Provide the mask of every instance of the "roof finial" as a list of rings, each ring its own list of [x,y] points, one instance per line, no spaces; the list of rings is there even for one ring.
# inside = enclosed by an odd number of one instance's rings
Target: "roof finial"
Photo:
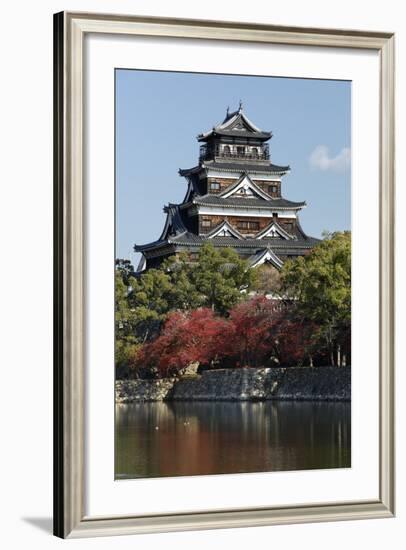
[[[239,101],[239,112],[241,112],[243,108],[243,104],[241,98]]]
[[[227,118],[229,115],[229,111],[230,107],[228,105],[227,108],[226,114]]]

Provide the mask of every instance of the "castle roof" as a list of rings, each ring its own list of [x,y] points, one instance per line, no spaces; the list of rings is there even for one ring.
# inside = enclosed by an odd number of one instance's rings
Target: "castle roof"
[[[274,209],[298,210],[306,206],[306,202],[296,202],[281,198],[270,199],[268,200],[257,198],[252,198],[234,197],[224,198],[218,195],[210,194],[195,197],[190,201],[194,204],[205,206],[216,206],[224,208],[228,208],[261,209],[269,210],[270,212]]]
[[[290,238],[283,237],[259,238],[240,238],[237,234],[229,236],[210,236],[217,233],[214,228],[208,235],[197,235],[188,229],[182,214],[181,206],[173,203],[164,208],[167,214],[167,218],[164,229],[160,237],[155,241],[142,245],[135,245],[134,250],[138,252],[144,252],[169,247],[171,244],[174,250],[180,247],[199,247],[207,241],[211,242],[215,247],[231,247],[242,250],[247,249],[252,249],[256,252],[269,248],[277,250],[280,254],[291,255],[303,254],[304,250],[310,249],[318,243],[319,239],[306,236],[299,225]]]
[[[212,161],[205,161],[198,165],[188,169],[179,169],[179,175],[186,177],[196,174],[205,169],[213,169],[217,171],[235,172],[239,173],[244,172],[260,174],[264,174],[285,175],[290,169],[289,165],[276,165],[269,162],[263,164],[243,161],[225,162],[217,161]]]
[[[206,141],[215,136],[235,137],[254,138],[260,141],[267,141],[272,137],[272,133],[260,129],[250,121],[243,111],[242,104],[240,101],[239,109],[231,113],[227,109],[227,114],[223,121],[215,126],[208,132],[200,134],[197,139],[201,142]]]
[[[287,240],[282,238],[262,239],[249,238],[239,239],[228,236],[221,236],[209,238],[189,232],[186,232],[181,235],[176,235],[163,240],[158,240],[147,244],[134,246],[135,252],[146,252],[168,247],[171,244],[173,248],[173,253],[178,249],[184,248],[188,249],[199,248],[206,242],[210,242],[217,248],[231,247],[239,251],[252,249],[253,253],[270,248],[281,255],[302,255],[305,251],[313,248],[321,240],[311,237],[301,240]]]
[[[210,242],[217,248],[229,247],[235,249],[252,267],[268,261],[280,269],[284,258],[304,255],[318,243],[319,239],[308,237],[301,227],[296,213],[306,206],[306,202],[295,202],[266,192],[270,188],[262,184],[261,179],[271,182],[290,171],[289,165],[277,165],[271,163],[267,141],[272,137],[272,133],[259,128],[245,115],[241,102],[237,111],[227,113],[223,121],[207,132],[198,136],[198,141],[205,142],[200,148],[199,164],[189,169],[180,169],[178,173],[188,179],[188,188],[182,204],[168,204],[164,209],[167,215],[164,228],[159,238],[152,242],[134,246],[134,250],[141,253],[154,266],[162,259],[183,250],[196,252],[204,243]],[[227,217],[234,214],[243,217],[255,217],[268,218],[267,225],[253,235],[238,231]],[[224,218],[214,227],[207,229],[197,219],[196,214],[213,215],[212,219]],[[210,177],[232,180],[224,189],[220,184],[214,189],[207,184]],[[295,220],[294,224],[279,223],[276,213],[280,213],[280,218],[289,216]],[[209,187],[213,192],[207,193]]]
[[[189,232],[183,234],[169,239],[169,242],[180,245],[196,246],[200,246],[206,242],[210,242],[217,247],[221,247],[246,248],[260,250],[270,247],[280,251],[289,251],[294,254],[303,252],[303,250],[313,248],[320,240],[312,237],[301,240],[287,240],[283,238],[260,239],[250,238],[239,239],[235,237],[225,236],[211,237],[200,236]]]

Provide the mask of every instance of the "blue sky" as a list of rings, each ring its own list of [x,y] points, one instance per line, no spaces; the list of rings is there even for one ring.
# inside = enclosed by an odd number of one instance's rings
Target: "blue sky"
[[[247,116],[259,127],[274,132],[270,144],[271,159],[275,164],[290,165],[292,171],[282,179],[282,193],[285,198],[296,201],[306,200],[308,206],[300,214],[301,225],[308,235],[319,237],[323,230],[343,230],[351,228],[351,182],[350,159],[351,135],[351,82],[285,78],[126,70],[116,70],[116,257],[131,259],[136,267],[139,256],[132,251],[134,243],[147,243],[159,237],[165,221],[163,206],[169,202],[181,202],[186,191],[186,180],[178,175],[178,169],[197,165],[199,146],[195,137],[223,120],[228,106],[233,110],[237,109],[240,98]]]

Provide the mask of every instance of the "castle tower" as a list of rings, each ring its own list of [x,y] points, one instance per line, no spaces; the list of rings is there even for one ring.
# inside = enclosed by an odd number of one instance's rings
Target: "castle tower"
[[[272,163],[268,143],[272,136],[271,132],[261,130],[248,119],[240,102],[238,111],[227,113],[223,122],[197,137],[200,147],[199,164],[192,168],[179,170],[179,174],[187,179],[188,185],[185,197],[181,204],[170,204],[164,207],[167,217],[165,226],[159,239],[147,244],[134,246],[134,250],[142,253],[143,257],[138,269],[158,267],[165,258],[183,251],[188,252],[191,262],[195,259],[202,244],[210,240],[215,247],[233,247],[252,268],[266,262],[279,269],[287,258],[306,255],[319,240],[306,235],[300,226],[298,214],[306,206],[306,202],[294,202],[283,198],[281,189],[282,177],[290,170],[289,166],[279,166]]]

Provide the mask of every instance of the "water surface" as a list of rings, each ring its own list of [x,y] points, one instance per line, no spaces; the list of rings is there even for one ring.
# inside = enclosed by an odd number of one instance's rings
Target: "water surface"
[[[300,470],[330,468],[343,468],[351,466],[351,404],[344,402],[316,402],[267,401],[263,402],[163,402],[116,405],[116,427],[115,472],[117,479],[210,474]]]

